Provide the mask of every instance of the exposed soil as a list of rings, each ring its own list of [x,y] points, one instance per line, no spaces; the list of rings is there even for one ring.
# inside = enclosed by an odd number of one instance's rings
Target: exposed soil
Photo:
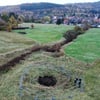
[[[34,46],[30,49],[29,50],[27,53],[24,53],[15,58],[8,62],[0,66],[0,71],[7,71],[13,67],[17,64],[22,60],[25,60],[25,56],[26,57],[36,51],[42,50],[48,52],[54,52],[52,53],[58,52],[56,54],[58,55],[54,55],[52,56],[57,57],[62,56],[62,52],[60,55],[59,52],[61,52],[62,46],[64,46],[64,45],[69,43],[73,41],[75,39],[77,39],[75,38],[77,37],[73,38],[70,40],[66,40],[66,39],[54,44],[50,45],[43,45],[45,46],[38,45]]]
[[[25,60],[25,56],[26,57],[36,51],[42,50],[48,52],[60,52],[60,51],[62,44],[61,46],[62,41],[61,43],[57,43],[52,45],[46,45],[42,46],[38,45],[31,48],[31,50],[30,48],[28,52],[22,54],[17,57],[15,57],[15,58],[0,66],[0,72],[2,71],[6,71],[5,72],[12,68],[13,67],[17,64],[22,60]]]
[[[27,52],[20,55],[11,60],[4,64],[0,66],[0,72],[6,72],[17,64],[20,63],[21,60],[25,60],[25,56],[26,57],[31,54],[32,54],[32,52],[40,50],[40,47],[36,46],[33,47],[35,48],[32,48],[28,51]]]
[[[42,76],[44,77],[39,76],[38,81],[38,82],[40,85],[49,86],[47,87],[52,86],[56,85],[57,81],[55,77],[51,76]]]

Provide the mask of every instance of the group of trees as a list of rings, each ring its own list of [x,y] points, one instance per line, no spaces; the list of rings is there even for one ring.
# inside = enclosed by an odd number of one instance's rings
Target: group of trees
[[[3,20],[3,26],[2,26],[2,22],[0,21],[0,30],[5,30],[10,32],[13,28],[17,28],[19,23],[23,22],[23,16],[17,16],[14,13],[11,13],[9,15],[5,13],[2,13],[2,15],[0,17]],[[3,28],[2,28],[3,27]]]

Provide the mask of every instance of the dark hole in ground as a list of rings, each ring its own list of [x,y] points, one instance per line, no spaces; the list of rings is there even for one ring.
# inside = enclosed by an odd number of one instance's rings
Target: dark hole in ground
[[[46,86],[49,86],[47,87],[52,86],[56,85],[57,81],[55,77],[51,76],[42,76],[44,77],[39,76],[38,80],[39,84]]]

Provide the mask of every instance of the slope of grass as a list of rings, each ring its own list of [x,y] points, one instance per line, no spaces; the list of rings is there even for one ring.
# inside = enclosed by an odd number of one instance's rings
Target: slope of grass
[[[100,29],[94,29],[96,28],[92,29],[91,29],[84,34],[79,36],[72,44],[71,42],[71,45],[65,47],[65,51],[67,55],[74,57],[80,60],[87,61],[85,62],[90,62],[100,58],[99,56],[100,54],[100,36],[99,32],[100,34]],[[38,42],[43,44],[46,43],[52,43],[58,41],[62,38],[62,33],[66,32],[68,30],[73,28],[73,26],[60,25],[58,26],[59,25],[45,24],[34,24],[34,29],[18,30],[15,32],[24,31],[28,34],[24,35],[24,36],[33,39]],[[32,25],[27,23],[25,23],[27,24],[23,23],[25,24],[21,24],[21,26],[25,26],[28,27]]]
[[[0,35],[0,53],[4,53],[14,50],[27,47],[30,45],[34,44],[35,43],[32,39],[26,38],[22,35],[16,34],[17,33],[7,32],[2,32],[1,30]]]
[[[13,68],[8,72],[0,75],[0,100],[33,100],[35,96],[40,96],[41,98],[40,100],[51,100],[52,95],[53,96],[58,100],[100,100],[100,72],[100,62],[99,60],[90,66],[89,64],[74,59],[70,57],[64,57],[56,58],[50,57],[44,52],[40,51],[34,53],[28,58],[24,61],[22,61]],[[58,41],[61,37],[63,32],[67,30],[68,28],[66,30],[66,26],[46,25],[36,24],[34,29],[30,29],[24,30],[23,31],[29,32],[28,34],[24,35],[19,35],[15,33],[9,33],[1,32],[0,35],[1,36],[0,40],[1,52],[2,54],[8,52],[12,50],[12,46],[15,46],[15,49],[24,48],[29,46],[34,43],[33,40],[27,39],[27,37],[34,39],[38,42],[42,43],[46,43]],[[100,51],[100,39],[99,41],[100,36],[99,34],[100,30],[98,29],[92,29],[88,31],[87,32],[87,33],[78,37],[73,43],[65,48],[66,54],[69,56],[73,56],[80,60],[85,61],[92,61],[98,59],[99,59]],[[47,75],[54,75],[59,81],[60,79],[60,84],[58,84],[54,87],[49,87],[49,88],[42,86],[37,82],[38,76],[42,76],[46,74]],[[80,90],[79,88],[70,87],[70,85],[62,85],[62,84],[67,81],[64,80],[67,79],[66,75],[65,70],[67,71],[67,75],[70,75],[72,78],[72,83],[76,77],[81,78],[82,78],[83,86]],[[19,87],[21,87],[19,85],[21,81],[20,79],[24,72],[28,73],[26,76],[28,75],[27,80],[29,80],[28,83],[24,83],[28,90],[26,91],[20,91]],[[7,51],[3,52],[3,48],[7,48]],[[19,97],[20,96],[18,95],[22,93],[23,98]],[[64,73],[62,73],[61,67],[65,68],[63,69]],[[29,26],[31,24],[24,24]],[[59,33],[57,35],[56,31],[57,32]],[[47,34],[46,36],[45,38],[45,34]],[[60,71],[58,70],[60,67]],[[11,47],[11,49],[8,48]],[[35,65],[38,64],[38,66]],[[29,82],[31,82],[33,83],[29,83]],[[61,29],[59,28],[62,27]],[[53,37],[54,34],[54,39]],[[43,93],[42,97],[41,96]]]
[[[0,65],[1,65],[7,62],[13,58],[17,56],[21,53],[24,52],[24,49],[28,48],[35,44],[35,43],[32,39],[24,37],[23,35],[18,34],[11,32],[6,32],[0,31]]]
[[[49,24],[34,24],[34,29],[31,29],[21,30],[24,31],[27,33],[26,36],[27,37],[29,37],[33,39],[34,40],[35,40],[40,43],[48,43],[57,41],[61,39],[62,37],[62,33],[66,32],[68,30],[73,28],[73,26],[60,25],[58,26],[59,25]],[[30,24],[25,24],[25,23],[20,26],[26,26],[30,27],[32,25]],[[20,32],[20,30],[15,31],[18,32]]]
[[[91,68],[85,72],[85,77],[84,77],[86,81],[85,85],[86,83],[86,91],[88,91],[88,94],[86,95],[90,96],[93,100],[99,100],[100,98],[100,94],[99,96],[100,92],[100,60],[96,61],[92,66],[92,68]]]
[[[27,60],[23,62],[23,61],[10,71],[9,72],[4,74],[1,76],[0,77],[0,98],[1,100],[32,100],[37,96],[41,97],[40,98],[40,100],[51,100],[52,95],[53,96],[58,100],[71,100],[69,99],[76,100],[99,100],[100,98],[99,94],[100,92],[99,86],[100,84],[100,79],[99,81],[100,75],[100,63],[96,63],[90,67],[90,66],[76,60],[72,58],[66,57],[66,61],[65,58],[56,58],[58,59],[52,58],[47,57],[49,56],[43,56],[45,55],[41,52],[36,52],[38,53],[33,53]],[[62,79],[61,74],[62,72],[56,69],[58,67],[64,67],[67,72],[74,78],[77,77],[82,78],[83,84],[84,82],[84,88],[83,86],[82,90],[78,88],[74,88],[66,85],[63,86],[63,78],[66,78],[63,73],[62,75],[64,76]],[[54,75],[58,80],[62,81],[62,82],[54,87],[49,87],[49,88],[39,85],[39,83],[37,81],[39,75],[41,75],[42,76],[46,74],[47,75]],[[28,82],[30,83],[24,83],[28,90],[24,91],[20,91],[19,87],[20,79],[24,72],[28,73],[29,75],[27,79],[28,80],[32,79],[31,82],[32,82],[31,84],[29,80]],[[23,98],[21,99],[21,97],[18,95],[22,93]],[[35,66],[37,65],[38,63],[38,66]],[[53,69],[53,70],[50,69],[54,68]],[[56,65],[54,66],[51,65]],[[46,64],[47,62],[47,66]],[[66,66],[65,64],[66,62]],[[35,64],[36,62],[36,65]],[[33,80],[35,81],[32,81]]]
[[[81,35],[75,40],[74,41],[74,42],[69,45],[65,47],[65,51],[67,55],[74,57],[80,60],[82,60],[88,62],[93,61],[97,59],[100,59],[100,29],[90,29],[90,30],[85,33],[86,34]]]

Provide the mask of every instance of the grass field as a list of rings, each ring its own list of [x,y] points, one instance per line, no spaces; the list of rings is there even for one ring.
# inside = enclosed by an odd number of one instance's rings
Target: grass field
[[[68,30],[73,28],[73,26],[60,25],[46,24],[34,24],[34,29],[31,29],[21,30],[24,31],[29,34],[26,34],[26,36],[32,38],[34,40],[35,40],[40,43],[49,43],[53,42],[58,41],[62,38],[62,34]],[[31,26],[31,24],[24,24],[26,23],[22,24],[22,26]],[[18,33],[20,30],[17,30]]]
[[[100,29],[94,29],[96,28],[92,29],[91,29],[84,34],[79,36],[75,41],[74,39],[74,42],[69,45],[65,47],[65,51],[66,55],[68,55],[76,58],[77,59],[82,60],[88,62],[95,61],[93,60],[100,59],[99,54],[100,56]],[[61,26],[56,25],[42,24],[34,24],[35,28],[33,29],[31,29],[21,30],[24,31],[29,34],[27,34],[24,36],[30,38],[38,42],[43,44],[46,43],[52,43],[58,41],[62,38],[62,34],[68,30],[72,29],[73,27],[74,26],[59,25]],[[24,24],[26,23],[22,24],[22,26],[31,26],[31,24]],[[19,30],[16,31],[19,32]]]
[[[26,48],[28,48],[35,44],[35,43],[32,39],[24,37],[22,35],[14,33],[15,32],[6,32],[0,31],[0,65],[6,63],[7,62],[11,59],[17,56],[21,53],[25,51],[23,50]]]
[[[71,43],[71,45],[66,46],[65,49],[66,54],[70,56],[75,57],[77,59],[82,60],[88,62],[93,61],[99,59],[100,59],[100,29],[90,29],[90,30],[85,33],[86,34],[80,35],[76,40],[75,39],[73,43]]]
[[[40,98],[39,100],[51,100],[51,97],[54,96],[56,100],[100,100],[100,56],[99,58],[100,52],[100,37],[99,32],[100,34],[100,29],[90,29],[90,30],[85,33],[85,34],[81,35],[69,45],[66,45],[65,48],[66,56],[61,57],[59,58],[55,58],[51,57],[45,52],[41,51],[35,52],[28,57],[27,57],[25,61],[22,61],[14,67],[8,72],[0,75],[0,100],[35,100],[33,99],[37,96],[41,97]],[[22,31],[29,33],[25,35],[21,35],[15,32],[11,33],[4,32],[0,32],[0,53],[1,55],[18,49],[29,47],[34,44],[34,40],[35,41],[42,44],[48,43],[52,43],[56,41],[59,41],[62,37],[62,33],[68,30],[73,28],[73,26],[66,26],[62,25],[58,26],[54,25],[35,24],[35,28],[33,29],[27,29]],[[53,87],[48,88],[40,85],[37,80],[40,75],[42,76],[47,75],[52,75],[56,77],[58,81],[57,85]],[[73,87],[72,83],[71,84],[65,84],[66,81],[69,76],[71,77],[71,83],[76,78],[82,78],[82,84],[83,84],[81,88],[77,88]],[[23,82],[21,81],[21,77],[23,73],[27,73],[25,77],[25,81]],[[20,82],[22,82],[26,91],[23,89],[20,90]],[[32,24],[25,24],[24,22],[24,26],[29,26]],[[23,95],[20,98],[19,94]],[[3,48],[7,50],[3,51]],[[12,57],[15,55],[9,55]],[[15,31],[18,32],[19,30]]]
[[[35,52],[37,53],[33,53],[30,57],[25,60],[27,61],[22,61],[21,63],[16,65],[17,66],[7,73],[3,74],[0,78],[0,100],[34,100],[34,98],[38,95],[39,98],[42,98],[39,100],[44,100],[44,98],[47,100],[51,100],[52,95],[53,96],[58,100],[71,100],[69,99],[76,100],[99,100],[100,98],[100,89],[99,84],[100,86],[100,79],[99,81],[100,75],[100,63],[92,64],[94,65],[90,66],[82,62],[76,60],[72,58],[67,57],[66,59],[67,61],[64,60],[64,58],[58,58],[58,62],[57,63],[55,58],[51,58],[47,56],[44,56],[43,52]],[[82,78],[83,84],[83,88],[79,89],[80,88],[74,88],[69,86],[63,86],[63,79],[66,79],[65,75],[58,71],[57,72],[57,67],[64,67],[67,71],[73,78],[78,77]],[[54,87],[47,88],[43,86],[40,86],[38,82],[37,81],[39,75],[43,76],[44,75],[54,75],[60,82],[61,80],[60,84],[59,84]],[[35,81],[32,83],[24,83],[24,85],[28,89],[25,93],[24,88],[21,93],[20,91],[19,84],[20,83],[20,79],[24,72],[28,73],[29,76],[27,77],[31,77],[28,79],[32,79]],[[22,98],[18,95],[22,93],[23,94]],[[35,62],[39,62],[37,67],[34,63],[37,63]],[[54,66],[51,65],[54,64]],[[33,95],[30,94],[33,93]],[[66,67],[65,65],[66,62]],[[52,70],[50,69],[53,68]],[[46,64],[47,62],[47,66]],[[29,80],[28,82],[30,82]],[[63,76],[60,76],[61,75]],[[41,96],[42,95],[44,96]]]
[[[22,48],[28,47],[28,46],[33,44],[34,42],[32,39],[26,38],[21,35],[17,34],[13,32],[2,32],[1,30],[0,35],[0,55],[2,53],[6,53],[10,51]]]

